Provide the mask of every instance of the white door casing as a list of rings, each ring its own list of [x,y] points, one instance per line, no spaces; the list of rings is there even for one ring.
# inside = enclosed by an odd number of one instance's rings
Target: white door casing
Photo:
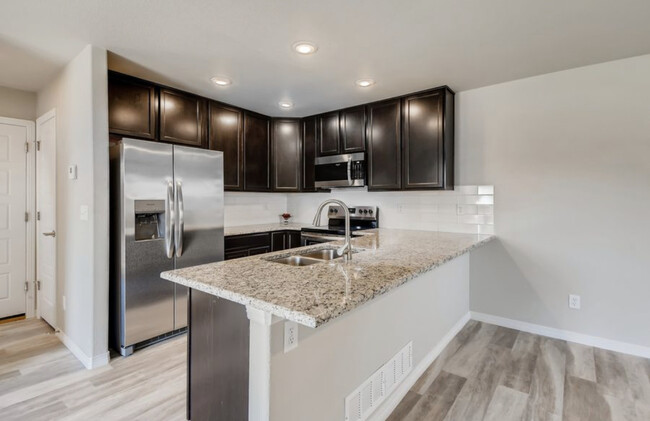
[[[37,138],[36,167],[36,207],[37,211],[36,234],[36,277],[39,287],[37,291],[37,303],[38,315],[56,329],[56,314],[57,310],[56,301],[56,261],[57,249],[56,216],[56,119],[55,110],[52,110],[37,119]]]
[[[31,203],[27,192],[33,190],[27,186],[33,179],[30,172],[33,168],[29,161],[32,155],[29,150],[29,142],[33,140],[34,124],[28,121],[0,117],[0,318],[23,314],[31,314],[33,307],[27,300],[26,286],[29,287],[28,277],[33,275],[33,262],[29,248],[33,246],[33,241],[29,241],[28,234],[33,232],[29,227],[28,210]]]

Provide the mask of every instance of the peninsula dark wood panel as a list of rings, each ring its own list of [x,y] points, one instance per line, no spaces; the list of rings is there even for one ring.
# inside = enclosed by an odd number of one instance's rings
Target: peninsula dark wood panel
[[[194,421],[227,420],[248,420],[249,354],[249,323],[245,306],[190,288],[189,311],[188,369],[188,394],[187,417]]]
[[[321,115],[317,117],[318,125],[318,134],[317,138],[318,148],[318,156],[334,155],[339,153],[340,132],[339,119],[339,112],[335,111]]]
[[[274,119],[272,123],[273,131],[272,143],[273,147],[273,186],[275,191],[296,192],[300,192],[301,164],[301,151],[300,120],[296,119]]]
[[[213,101],[209,105],[209,148],[213,150],[222,151],[224,154],[224,190],[243,190],[243,156],[242,152],[243,146],[243,114],[242,110],[224,105]]]
[[[270,132],[270,118],[257,114],[245,112],[244,119],[244,189],[248,191],[271,191],[271,155]]]
[[[203,98],[180,91],[169,89],[160,89],[160,140],[176,144],[198,147],[205,147],[207,142],[207,121],[206,117],[207,111],[207,101]]]
[[[366,147],[366,122],[365,105],[356,107],[345,109],[340,112],[341,128],[341,153],[352,153],[365,151]]]
[[[302,187],[302,191],[315,191],[315,168],[314,164],[316,155],[316,135],[317,127],[316,118],[312,117],[302,120]]]
[[[156,140],[157,118],[157,91],[155,86],[124,76],[110,73],[108,87],[109,133],[132,137]]]
[[[408,189],[441,189],[444,185],[444,153],[443,118],[445,91],[440,89],[436,91],[409,96],[403,99],[403,133],[402,137],[403,157],[403,188]]]
[[[367,129],[368,145],[368,190],[401,190],[401,127],[400,98],[368,105],[368,125]]]

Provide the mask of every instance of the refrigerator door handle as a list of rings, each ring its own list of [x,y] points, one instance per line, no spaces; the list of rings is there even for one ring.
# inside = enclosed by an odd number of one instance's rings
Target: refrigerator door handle
[[[174,215],[175,211],[174,210],[173,183],[169,180],[167,187],[167,192],[165,204],[165,249],[167,257],[170,259],[173,257],[174,249],[173,245],[174,229],[175,216]]]
[[[182,189],[182,185],[181,181],[177,181],[175,192],[176,215],[175,236],[175,243],[176,257],[181,257],[183,253],[183,245],[184,223],[184,206]]]

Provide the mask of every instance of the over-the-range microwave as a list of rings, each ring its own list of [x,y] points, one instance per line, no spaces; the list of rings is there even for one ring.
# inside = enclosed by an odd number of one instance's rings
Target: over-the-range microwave
[[[315,158],[315,186],[320,188],[343,187],[360,187],[365,186],[366,168],[365,154],[361,152],[359,153],[347,154],[319,157]]]

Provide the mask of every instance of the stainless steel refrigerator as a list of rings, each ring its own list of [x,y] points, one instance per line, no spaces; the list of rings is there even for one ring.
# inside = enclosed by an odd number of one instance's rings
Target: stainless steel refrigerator
[[[187,325],[188,288],[160,279],[160,272],[223,260],[223,203],[223,154],[219,152],[132,139],[125,139],[111,146],[111,304],[111,347],[123,355],[130,355],[135,348],[183,331]]]

